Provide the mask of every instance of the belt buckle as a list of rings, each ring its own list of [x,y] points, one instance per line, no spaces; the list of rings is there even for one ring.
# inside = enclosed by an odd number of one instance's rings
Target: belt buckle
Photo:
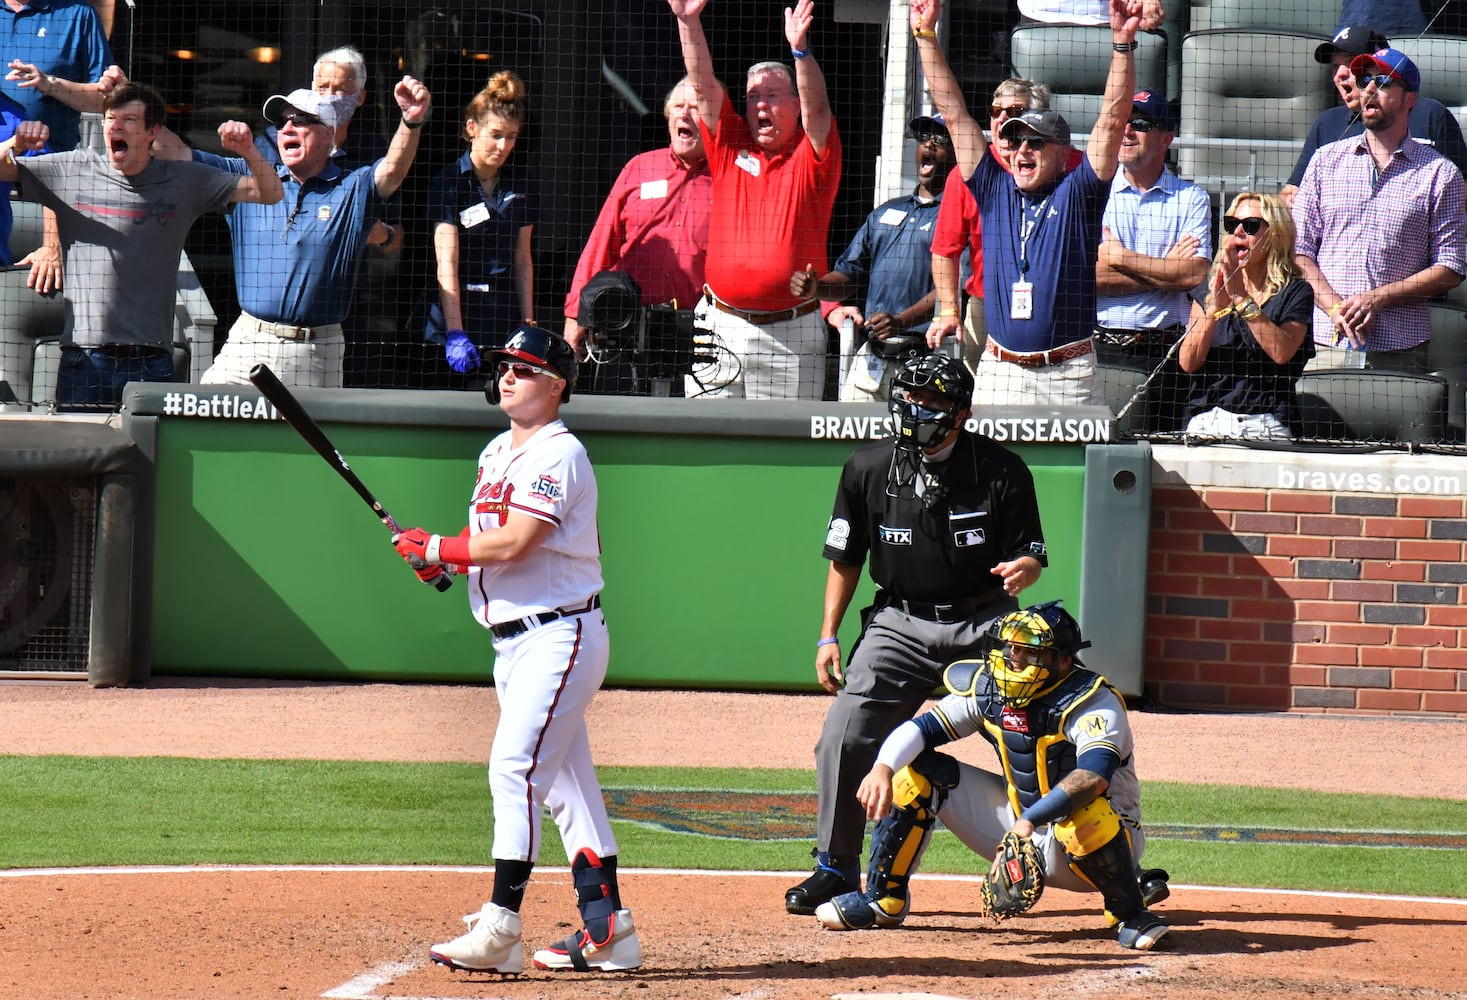
[[[952,624],[961,619],[953,617],[955,605],[948,602],[948,604],[933,604],[933,608],[934,620],[940,624]]]

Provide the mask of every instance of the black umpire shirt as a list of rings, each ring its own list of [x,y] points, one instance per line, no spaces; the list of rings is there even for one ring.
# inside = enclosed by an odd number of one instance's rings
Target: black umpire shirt
[[[948,461],[930,467],[924,463],[916,475],[934,472],[939,499],[929,505],[917,496],[912,482],[888,495],[888,476],[896,440],[889,437],[858,449],[844,465],[824,546],[824,557],[836,563],[860,565],[870,556],[870,574],[879,588],[895,598],[930,603],[947,603],[969,598],[996,600],[1004,596],[1002,578],[990,572],[996,564],[1030,554],[1047,567],[1047,558],[1032,474],[1020,457],[987,437],[961,431]]]

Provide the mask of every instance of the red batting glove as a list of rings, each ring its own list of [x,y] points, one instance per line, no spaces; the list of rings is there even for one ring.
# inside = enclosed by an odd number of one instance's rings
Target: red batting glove
[[[432,562],[427,558],[427,548],[433,536],[421,528],[416,527],[393,537],[393,543],[396,549],[414,570],[418,571],[431,566],[436,566],[436,560]]]

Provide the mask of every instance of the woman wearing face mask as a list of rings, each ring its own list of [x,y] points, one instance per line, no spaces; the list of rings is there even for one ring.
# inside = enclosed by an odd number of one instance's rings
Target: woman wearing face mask
[[[1313,292],[1294,264],[1295,229],[1291,216],[1277,196],[1242,191],[1234,199],[1223,221],[1224,236],[1207,281],[1194,292],[1189,326],[1178,351],[1182,370],[1196,374],[1187,407],[1187,434],[1222,438],[1287,439],[1299,433],[1300,416],[1294,385],[1314,351],[1308,335],[1313,306]]]
[[[525,168],[506,165],[520,135],[525,116],[525,85],[514,72],[502,71],[495,74],[467,106],[464,134],[470,145],[458,161],[435,178],[428,199],[436,263],[437,295],[446,359],[455,372],[468,373],[478,369],[480,351],[502,348],[508,335],[522,324],[534,324],[533,269],[530,238],[538,215]]]

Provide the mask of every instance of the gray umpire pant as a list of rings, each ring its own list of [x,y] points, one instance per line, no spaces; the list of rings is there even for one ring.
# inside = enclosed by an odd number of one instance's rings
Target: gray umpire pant
[[[1016,599],[1006,596],[981,609],[974,617],[955,623],[939,623],[907,615],[896,607],[886,606],[875,612],[851,653],[845,671],[845,685],[833,700],[816,747],[818,804],[817,848],[843,860],[861,857],[866,821],[864,808],[856,798],[857,789],[875,761],[882,742],[901,723],[913,717],[941,685],[943,671],[950,662],[977,654],[991,621],[1019,608]]]

